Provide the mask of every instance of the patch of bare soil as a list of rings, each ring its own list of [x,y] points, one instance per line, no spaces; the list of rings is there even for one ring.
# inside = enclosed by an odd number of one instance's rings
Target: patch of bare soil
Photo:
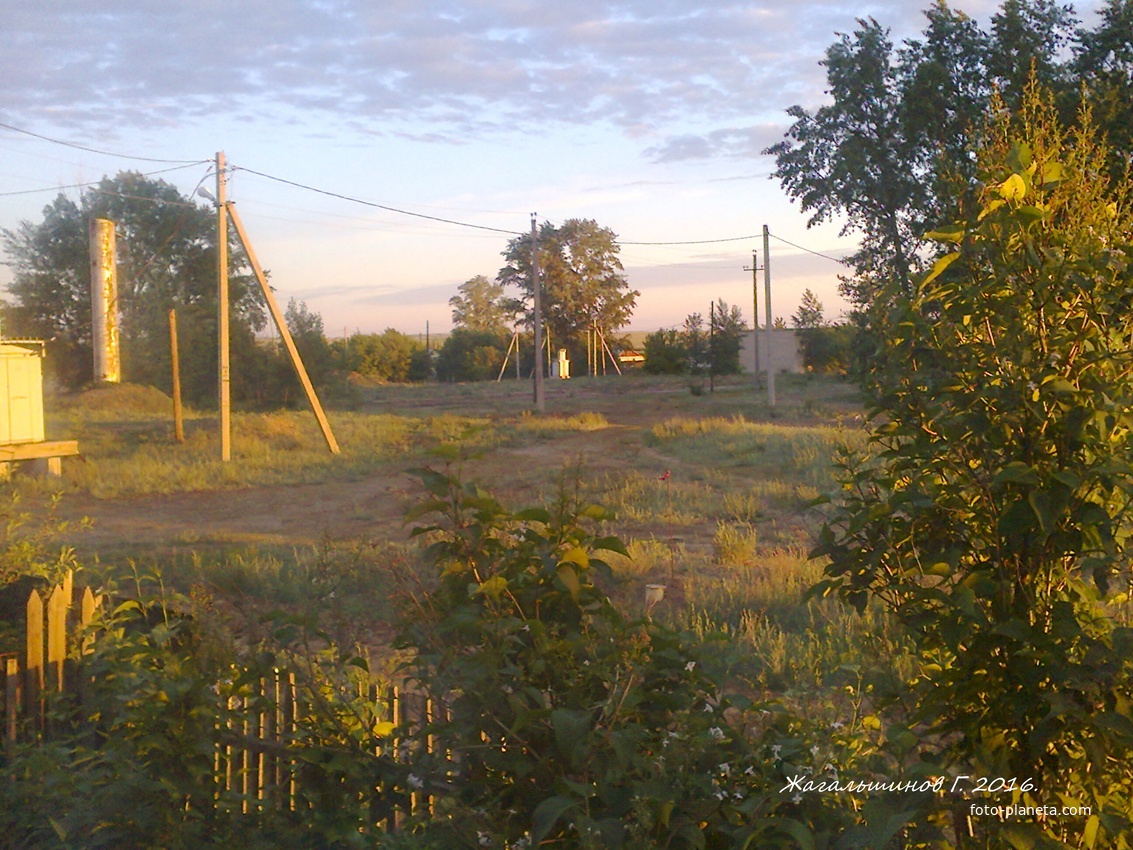
[[[117,499],[99,499],[83,494],[69,495],[61,504],[60,516],[73,522],[85,517],[91,519],[91,529],[70,536],[69,542],[83,552],[129,551],[131,547],[157,548],[230,543],[308,547],[328,539],[336,542],[405,540],[409,533],[403,517],[406,509],[424,496],[419,483],[405,471],[421,463],[413,460],[402,469],[375,472],[361,479],[286,486],[150,495]],[[562,469],[578,465],[586,477],[624,468],[627,463],[659,464],[658,460],[643,460],[639,437],[618,426],[598,431],[556,433],[525,446],[499,449],[464,464],[463,476],[498,491],[505,502],[514,507],[526,506],[553,487]]]

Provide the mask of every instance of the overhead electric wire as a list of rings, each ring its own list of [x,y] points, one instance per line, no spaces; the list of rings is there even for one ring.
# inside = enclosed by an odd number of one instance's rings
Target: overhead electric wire
[[[758,238],[758,234],[752,235],[723,238],[700,240],[647,242],[643,241],[628,241],[618,240],[618,245],[655,246],[664,246],[671,245],[675,246],[686,245],[714,244],[719,243],[742,241]]]
[[[6,197],[48,192],[59,192],[67,189],[84,188],[101,185],[102,180],[65,185],[6,192],[0,192],[0,197]],[[142,173],[141,176],[148,177],[197,166],[209,163],[205,160],[171,167],[154,171]],[[146,199],[142,200],[161,200],[159,199]],[[165,201],[165,203],[177,203],[175,202]],[[104,193],[102,194],[117,194],[117,193]]]
[[[849,266],[852,265],[844,259],[836,258],[828,255],[805,247],[789,241],[770,232],[767,234],[778,241],[805,252],[843,265]]]
[[[0,128],[6,129],[52,143],[96,154],[126,159],[158,163],[189,165],[198,165],[209,161],[207,160],[195,160],[163,159],[108,151],[90,147],[40,134],[2,122],[0,122]]]
[[[475,224],[401,209],[323,189],[271,175],[242,166],[233,166],[232,171],[243,171],[270,180],[330,197],[394,213],[452,225],[515,236],[524,235],[518,231]]]

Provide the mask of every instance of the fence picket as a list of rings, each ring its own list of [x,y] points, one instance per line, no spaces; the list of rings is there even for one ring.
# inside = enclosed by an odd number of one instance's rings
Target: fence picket
[[[232,805],[222,801],[236,794],[241,812],[258,816],[273,812],[294,812],[312,803],[300,802],[307,762],[299,757],[300,728],[308,719],[295,673],[277,669],[273,676],[254,681],[245,696],[225,698],[226,718],[217,724],[212,785],[206,799],[186,800],[186,806],[205,806],[205,810]],[[80,666],[84,657],[94,653],[96,636],[90,627],[103,603],[103,597],[84,587],[78,603],[79,651],[77,658],[69,661],[67,623],[75,592],[68,577],[46,597],[33,590],[27,600],[26,654],[0,657],[0,670],[3,674],[3,746],[13,746],[26,729],[46,738],[56,731],[45,726],[47,689],[70,694],[81,704],[88,681]],[[414,754],[403,734],[412,725],[430,722],[436,709],[423,695],[408,693],[393,683],[357,680],[343,696],[368,700],[379,716],[393,721],[395,734],[374,744],[373,756],[408,763]],[[398,802],[401,791],[393,782],[377,781],[360,796],[360,827],[369,833],[376,829],[398,831],[414,811],[431,810],[434,801],[428,789],[414,788],[405,800]],[[423,744],[427,753],[439,744],[431,735]],[[217,684],[218,698],[224,686]]]

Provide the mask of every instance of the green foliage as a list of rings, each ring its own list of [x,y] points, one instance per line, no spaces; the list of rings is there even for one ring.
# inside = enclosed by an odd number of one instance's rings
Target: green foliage
[[[644,371],[649,374],[684,374],[687,369],[687,355],[682,334],[675,329],[659,329],[658,331],[647,336],[644,345],[645,361],[643,365]]]
[[[813,291],[807,288],[802,296],[799,308],[792,318],[792,322],[795,327],[801,329],[821,328],[826,324],[823,314],[823,306]]]
[[[554,506],[511,513],[487,493],[434,470],[418,472],[430,496],[413,515],[439,514],[440,522],[413,531],[430,543],[426,553],[437,569],[436,583],[415,595],[417,604],[400,631],[399,645],[415,654],[407,670],[441,707],[421,733],[439,744],[435,756],[416,760],[413,771],[423,785],[444,790],[433,814],[417,828],[448,846],[536,846],[545,841],[578,848],[785,846],[784,824],[766,818],[778,804],[758,762],[729,718],[745,702],[723,691],[732,658],[725,643],[675,631],[648,620],[626,621],[598,585],[611,579],[603,553],[628,554],[618,539],[593,536],[581,523],[609,518],[603,509],[580,502],[577,493],[564,485]]]
[[[710,370],[716,375],[737,374],[740,370],[739,356],[743,334],[747,331],[739,307],[729,305],[721,299],[712,305],[709,327],[705,328],[703,316],[698,312],[687,316],[681,331],[660,329],[646,338],[644,348],[645,360],[643,370],[650,374],[703,374]]]
[[[167,848],[227,847],[372,848],[377,840],[365,834],[372,819],[386,817],[392,804],[406,801],[400,789],[405,771],[387,755],[376,755],[393,728],[377,703],[362,697],[356,679],[363,661],[339,656],[311,618],[277,613],[267,618],[272,638],[255,651],[237,652],[231,635],[215,632],[216,624],[203,616],[194,601],[163,589],[159,577],[134,573],[131,591],[96,626],[90,653],[84,656],[81,706],[61,698],[52,706],[52,739],[13,750],[5,765],[6,780],[0,790],[0,847]],[[280,668],[294,672],[299,706],[294,730],[283,729],[279,742],[264,744],[266,754],[295,764],[295,809],[281,809],[268,788],[264,797],[242,791],[242,776],[249,773],[254,790],[256,761],[231,763],[234,787],[223,788],[216,769],[229,745],[241,750],[257,732],[244,726],[247,717],[280,710],[282,702],[273,684]],[[105,591],[121,599],[112,585]]]
[[[459,286],[459,294],[448,300],[453,309],[452,318],[454,326],[476,331],[500,332],[505,331],[520,309],[520,305],[513,299],[505,299],[503,295],[503,284],[491,282],[484,275],[477,275]]]
[[[958,181],[970,190],[977,182],[975,155],[982,145],[979,129],[997,95],[1012,109],[1021,103],[1030,73],[1055,93],[1065,119],[1073,120],[1073,105],[1082,92],[1093,106],[1114,147],[1103,155],[1111,177],[1121,176],[1131,151],[1133,80],[1129,32],[1133,16],[1128,0],[1106,0],[1095,27],[1077,29],[1073,8],[1056,0],[1004,0],[985,29],[973,18],[939,0],[927,6],[921,35],[895,47],[886,28],[870,17],[829,47],[823,60],[831,102],[812,111],[796,105],[787,110],[794,122],[783,140],[766,151],[776,157],[776,176],[814,223],[837,219],[862,237],[861,248],[850,260],[855,274],[843,281],[842,293],[870,315],[870,322],[883,335],[892,292],[912,295],[926,243],[922,235],[936,222],[954,218],[963,194],[954,191]]]
[[[545,221],[538,231],[539,266],[543,320],[556,346],[571,348],[571,359],[585,361],[585,356],[581,356],[586,329],[595,326],[607,334],[628,325],[639,291],[629,289],[618,254],[620,250],[614,232],[588,219],[568,219],[558,228]],[[533,294],[531,276],[532,236],[525,234],[510,241],[503,255],[507,263],[496,277],[500,284],[521,290],[528,311],[527,322],[530,327]]]
[[[168,388],[169,362],[167,313],[171,307],[179,310],[182,364],[201,364],[200,373],[212,379],[199,384],[196,369],[187,369],[182,377],[185,397],[196,401],[215,391],[217,349],[215,324],[216,276],[215,218],[212,211],[181,195],[174,185],[133,172],[122,172],[84,193],[78,205],[61,195],[45,209],[42,223],[21,222],[15,230],[4,230],[1,238],[15,277],[9,289],[17,304],[5,331],[56,339],[48,361],[63,383],[74,388],[91,380],[91,364],[88,220],[101,217],[115,222],[118,238],[118,278],[124,378]],[[234,336],[247,341],[264,323],[264,309],[233,233],[229,272]]]
[[[347,372],[354,372],[364,377],[384,382],[403,383],[409,380],[415,353],[424,349],[418,341],[391,328],[387,328],[382,334],[355,334],[340,343],[336,342],[334,347],[337,358]]]
[[[803,356],[804,367],[811,372],[847,374],[853,362],[853,351],[856,329],[853,325],[834,325],[822,327],[800,327],[797,333]]]
[[[495,379],[498,375],[508,349],[509,338],[505,331],[476,331],[457,327],[446,339],[438,355],[436,363],[436,373],[439,380],[457,382]]]
[[[1088,112],[1071,132],[1060,127],[1053,104],[1032,88],[1017,119],[1002,118],[990,128],[980,162],[982,190],[962,219],[927,235],[946,247],[910,298],[895,297],[894,334],[872,377],[877,399],[872,455],[843,460],[843,491],[814,555],[829,557],[828,577],[815,592],[839,592],[860,606],[875,597],[900,617],[918,644],[921,670],[906,701],[926,733],[920,756],[955,774],[1031,778],[1035,789],[1018,796],[1024,805],[1089,805],[1095,817],[1088,823],[1070,818],[1002,828],[991,822],[976,823],[978,847],[1075,846],[1086,830],[1092,846],[1133,847],[1133,701],[1133,631],[1115,622],[1112,605],[1126,603],[1130,561],[1129,532],[1133,511],[1133,443],[1133,225],[1130,184],[1110,184],[1105,172],[1106,150],[1095,141]]]
[[[712,373],[718,375],[738,374],[741,370],[740,365],[740,352],[742,337],[747,330],[739,306],[730,306],[722,299],[718,299],[711,310],[710,321],[708,354]]]

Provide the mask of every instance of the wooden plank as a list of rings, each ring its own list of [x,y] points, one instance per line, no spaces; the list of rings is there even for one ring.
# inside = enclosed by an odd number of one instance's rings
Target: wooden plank
[[[47,612],[47,663],[52,672],[53,680],[52,685],[57,692],[62,693],[64,688],[64,665],[66,657],[66,638],[67,602],[63,585],[56,585],[49,598]]]
[[[19,695],[19,668],[18,659],[14,654],[4,657],[4,682],[5,704],[4,736],[7,746],[14,745],[17,739],[17,726]]]
[[[9,444],[0,445],[0,462],[16,461],[55,457],[80,455],[77,439],[66,441],[52,441]]]
[[[95,597],[89,586],[84,589],[80,603],[80,625],[84,632],[88,629],[98,609],[101,605],[102,596]],[[87,655],[93,653],[94,638],[92,634],[84,633],[82,640],[81,655]]]
[[[42,696],[45,684],[44,677],[44,606],[38,592],[34,590],[29,595],[26,618],[26,661],[25,665],[27,712],[36,719],[37,729],[42,730],[44,715]]]

